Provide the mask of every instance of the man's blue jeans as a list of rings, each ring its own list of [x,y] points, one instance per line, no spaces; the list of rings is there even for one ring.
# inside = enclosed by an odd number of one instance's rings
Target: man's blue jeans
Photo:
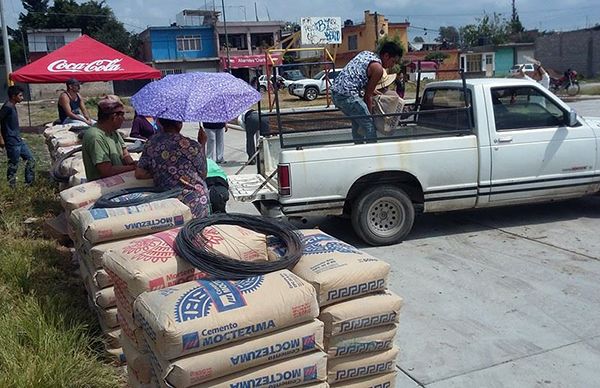
[[[33,183],[35,178],[35,174],[34,170],[35,166],[35,160],[29,148],[25,142],[22,141],[15,145],[6,145],[6,151],[8,160],[7,177],[9,185],[14,188],[16,185],[16,175],[21,157],[26,162],[25,169],[25,183],[29,185]]]
[[[346,115],[351,117],[352,124],[352,136],[356,143],[361,143],[365,141],[370,142],[376,141],[377,136],[373,120],[365,102],[360,96],[347,96],[332,92],[332,99],[336,107],[342,111]],[[359,128],[362,128],[363,134],[359,133]],[[363,117],[352,117],[353,116],[365,116]]]

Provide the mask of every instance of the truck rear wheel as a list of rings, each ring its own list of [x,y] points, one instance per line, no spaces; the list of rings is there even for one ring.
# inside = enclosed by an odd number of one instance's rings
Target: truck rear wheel
[[[355,231],[361,239],[368,244],[376,246],[383,245],[388,245],[400,242],[411,230],[414,222],[415,212],[412,202],[404,190],[394,186],[388,185],[374,187],[365,191],[354,201],[352,211],[352,224]]]

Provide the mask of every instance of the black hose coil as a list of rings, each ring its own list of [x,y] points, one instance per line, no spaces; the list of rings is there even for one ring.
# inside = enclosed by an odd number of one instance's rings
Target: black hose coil
[[[175,198],[182,194],[183,189],[180,187],[168,190],[164,190],[151,187],[143,187],[139,188],[135,188],[123,189],[102,195],[91,208],[111,208],[133,206],[137,206],[143,204],[162,200],[170,198]],[[138,194],[136,193],[143,194],[134,198],[118,200],[118,198],[125,195]]]
[[[181,229],[176,238],[174,247],[177,254],[197,268],[208,275],[209,279],[237,280],[285,269],[292,269],[301,258],[303,251],[303,246],[299,236],[291,225],[265,217],[240,214],[214,214],[208,217],[192,219]],[[253,231],[278,238],[286,246],[286,253],[277,260],[265,262],[246,262],[226,256],[210,249],[202,233],[204,228],[216,224],[237,225]]]

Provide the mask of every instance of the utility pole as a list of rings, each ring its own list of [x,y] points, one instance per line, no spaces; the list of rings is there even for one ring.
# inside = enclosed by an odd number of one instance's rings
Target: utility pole
[[[12,73],[12,65],[10,53],[10,49],[9,45],[7,28],[4,15],[4,9],[3,0],[0,0],[0,21],[2,25],[2,34],[4,50],[4,54],[6,69],[6,73],[7,79],[9,86],[11,83],[9,77],[10,73]]]
[[[221,0],[222,4],[223,17],[224,29],[226,45],[226,50],[227,70],[231,74],[231,70],[230,65],[231,67],[230,58],[229,43],[227,30],[227,26],[225,13],[225,9],[224,0]]]

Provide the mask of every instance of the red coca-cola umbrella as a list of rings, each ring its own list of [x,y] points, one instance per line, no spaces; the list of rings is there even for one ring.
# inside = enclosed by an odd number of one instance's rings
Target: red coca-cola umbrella
[[[81,82],[143,79],[161,78],[161,74],[159,70],[138,61],[114,49],[87,36],[83,36],[30,64],[19,69],[9,75],[13,81],[31,83],[59,83],[74,78]]]

